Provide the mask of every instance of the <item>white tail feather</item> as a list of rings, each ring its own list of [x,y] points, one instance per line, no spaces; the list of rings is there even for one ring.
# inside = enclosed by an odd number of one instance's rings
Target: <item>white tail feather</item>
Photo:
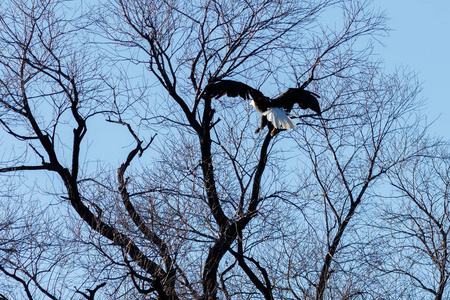
[[[279,129],[281,128],[285,129],[289,129],[294,127],[297,125],[296,124],[293,120],[288,117],[283,109],[276,107],[269,107],[266,111],[261,114],[265,116],[266,116],[268,120],[269,121],[273,124],[275,128]]]

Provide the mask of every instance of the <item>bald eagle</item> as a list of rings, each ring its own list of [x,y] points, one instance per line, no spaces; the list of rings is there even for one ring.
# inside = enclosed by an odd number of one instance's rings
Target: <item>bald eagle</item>
[[[243,83],[231,80],[221,80],[208,84],[205,88],[202,94],[202,98],[210,99],[214,97],[217,99],[225,95],[229,97],[240,97],[246,100],[252,99],[250,105],[254,106],[257,111],[262,115],[260,127],[256,129],[255,134],[268,125],[272,136],[276,134],[277,129],[288,129],[293,128],[296,124],[288,115],[296,102],[301,109],[311,109],[320,116],[321,110],[317,98],[321,98],[317,94],[300,88],[289,88],[278,96],[272,99],[268,98],[261,92]]]

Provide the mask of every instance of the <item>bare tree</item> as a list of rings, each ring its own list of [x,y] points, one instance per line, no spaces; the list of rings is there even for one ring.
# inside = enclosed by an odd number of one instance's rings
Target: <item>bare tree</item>
[[[447,206],[450,182],[448,146],[428,139],[426,150],[421,152],[416,158],[401,165],[390,173],[391,184],[395,187],[395,202],[391,205],[386,207],[383,229],[392,235],[390,242],[397,253],[384,267],[383,271],[399,273],[409,279],[409,285],[417,289],[426,297],[433,295],[434,299],[445,299],[449,294],[447,284],[449,276],[448,257],[449,218]]]
[[[407,150],[412,141],[396,144],[417,121],[403,122],[414,111],[418,89],[407,74],[385,75],[371,57],[373,37],[385,33],[384,16],[371,10],[369,1],[352,0],[344,1],[230,1],[226,0],[178,1],[108,1],[88,8],[69,6],[64,1],[32,1],[2,2],[0,44],[0,120],[5,137],[0,169],[5,185],[4,195],[20,196],[22,189],[43,203],[35,214],[27,202],[20,216],[37,215],[29,232],[37,241],[31,248],[47,258],[33,260],[33,265],[24,265],[25,251],[14,260],[2,254],[1,270],[10,282],[20,285],[27,297],[84,297],[92,300],[97,294],[117,298],[199,299],[354,298],[374,295],[381,282],[358,279],[363,272],[350,272],[363,255],[352,255],[350,248],[361,250],[358,238],[366,229],[358,213],[373,187],[386,172],[413,154]],[[256,118],[248,104],[238,99],[207,99],[201,96],[206,84],[227,78],[243,81],[273,96],[286,87],[304,87],[320,93],[323,119],[309,113],[298,116],[298,127],[273,136],[267,131],[255,136]],[[21,224],[13,208],[5,225],[14,235],[14,224]],[[38,177],[36,185],[18,185],[17,176]],[[69,279],[65,257],[79,278]],[[366,262],[363,269],[373,275],[379,270]],[[11,237],[5,243],[15,241],[22,245],[27,236]],[[58,208],[44,218],[42,207]],[[49,231],[58,232],[54,242],[44,233]],[[38,178],[44,172],[49,180]],[[109,137],[108,146],[100,145]],[[386,151],[395,146],[398,152]]]
[[[286,254],[291,262],[287,271],[291,275],[290,284],[299,298],[342,298],[347,299],[379,297],[387,298],[396,296],[383,293],[376,268],[365,262],[377,261],[374,256],[381,246],[370,229],[371,219],[375,216],[373,200],[376,190],[385,188],[381,183],[389,170],[411,157],[418,154],[411,149],[421,138],[419,132],[423,131],[415,118],[410,117],[415,114],[420,103],[416,101],[419,90],[417,82],[409,85],[403,82],[409,75],[402,73],[387,75],[376,72],[371,75],[372,80],[362,81],[353,77],[333,79],[334,83],[327,86],[340,86],[328,98],[333,100],[333,111],[328,112],[329,119],[322,119],[322,126],[312,126],[306,124],[302,136],[293,135],[295,142],[306,156],[299,175],[301,179],[296,195],[302,200],[296,203],[296,208],[305,223],[305,232],[309,235],[308,242],[314,245],[311,250],[304,252],[295,249],[304,245],[294,243]],[[303,263],[296,266],[295,261],[299,261]],[[308,261],[310,254],[315,258]],[[343,81],[340,85],[335,81]]]

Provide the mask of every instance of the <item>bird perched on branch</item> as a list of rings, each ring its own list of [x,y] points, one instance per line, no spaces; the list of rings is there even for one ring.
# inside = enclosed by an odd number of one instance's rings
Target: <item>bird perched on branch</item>
[[[300,88],[289,88],[278,96],[272,99],[267,97],[261,92],[243,83],[231,80],[221,80],[208,84],[205,88],[202,94],[202,98],[209,99],[214,97],[217,99],[225,95],[229,97],[240,97],[246,100],[252,99],[250,105],[254,106],[257,111],[262,115],[260,127],[256,129],[255,134],[268,125],[271,135],[275,135],[277,129],[288,129],[293,128],[296,124],[288,115],[296,103],[303,109],[311,109],[320,116],[321,110],[317,98],[321,98],[317,94]]]

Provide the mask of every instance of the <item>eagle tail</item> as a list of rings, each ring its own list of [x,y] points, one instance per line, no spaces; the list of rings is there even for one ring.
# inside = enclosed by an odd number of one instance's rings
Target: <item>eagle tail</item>
[[[288,117],[283,109],[276,107],[269,107],[266,111],[261,114],[265,116],[266,116],[268,120],[272,123],[275,128],[280,129],[288,129],[292,128],[296,126],[296,124],[293,120]]]

